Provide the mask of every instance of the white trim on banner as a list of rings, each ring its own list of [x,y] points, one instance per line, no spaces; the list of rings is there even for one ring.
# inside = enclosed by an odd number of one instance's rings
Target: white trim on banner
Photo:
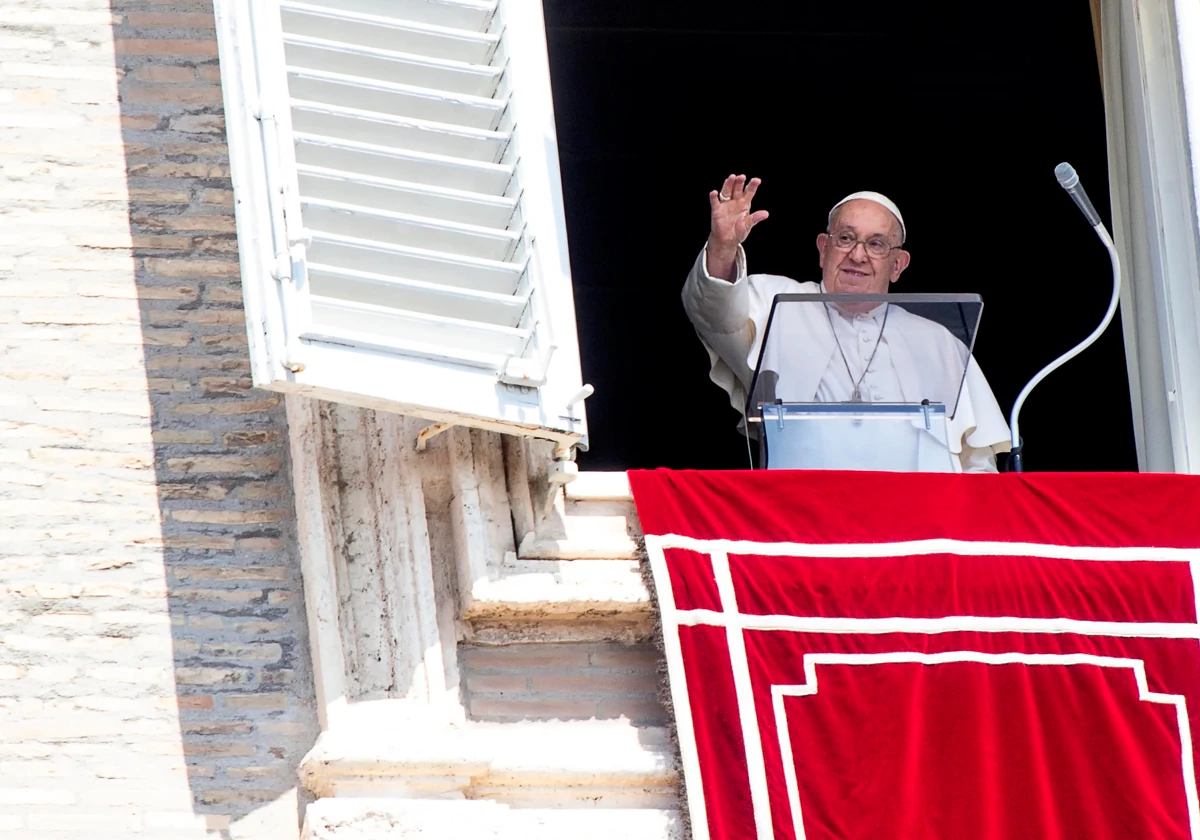
[[[871,665],[889,663],[917,663],[930,666],[948,663],[971,662],[992,665],[1019,664],[1030,666],[1059,665],[1087,665],[1111,668],[1127,668],[1133,671],[1141,701],[1175,706],[1181,747],[1181,762],[1192,838],[1200,829],[1200,798],[1197,793],[1189,715],[1184,696],[1149,691],[1144,661],[1084,654],[1030,654],[1013,652],[1000,654],[971,651],[952,651],[933,654],[902,652],[867,654],[809,654],[804,656],[803,666],[807,682],[802,685],[772,685],[772,703],[796,840],[805,840],[798,783],[784,703],[784,696],[812,696],[818,693],[816,665]]]
[[[764,755],[745,644],[744,630],[730,623],[726,629],[739,715],[743,735],[751,797],[758,840],[773,840],[774,836]],[[739,611],[727,554],[714,550],[711,555],[713,569],[722,608],[727,613],[737,615]]]
[[[688,549],[703,553],[721,551],[727,554],[750,554],[768,556],[791,556],[817,558],[851,557],[856,558],[874,558],[950,554],[965,556],[1007,556],[1092,561],[1200,562],[1200,548],[1061,546],[1040,543],[939,539],[870,543],[839,543],[819,544],[718,539],[702,539],[672,534],[645,536],[647,547]]]
[[[684,773],[687,804],[689,811],[692,840],[709,840],[709,833],[703,786],[688,687],[684,668],[676,610],[660,610],[660,617],[672,704],[675,711],[676,729]],[[674,593],[664,554],[661,550],[648,551],[656,593],[660,604],[675,604]]]
[[[778,614],[758,615],[697,609],[677,611],[677,624],[691,626],[715,626],[745,630],[776,630],[792,632],[878,634],[903,633],[932,634],[955,632],[1001,633],[1006,632],[1052,634],[1068,633],[1120,637],[1200,639],[1200,624],[1195,623],[1094,621],[1060,618],[1039,619],[1014,617],[953,616],[938,618],[918,618],[892,617],[872,619],[856,618],[802,617]]]
[[[1195,605],[1197,620],[1200,623],[1200,560],[1195,560],[1190,563],[1190,570],[1193,588],[1193,601]]]
[[[900,617],[854,619],[743,614],[738,608],[729,561],[729,554],[805,557],[897,557],[947,553],[963,556],[1016,556],[1093,561],[1159,561],[1189,562],[1198,613],[1200,617],[1200,550],[1147,547],[1082,547],[1024,543],[941,539],[869,544],[812,544],[693,538],[676,535],[645,535],[645,541],[657,591],[672,698],[684,769],[693,838],[709,840],[710,834],[679,629],[681,625],[723,627],[727,635],[758,840],[774,840],[765,758],[745,643],[745,631],[788,631],[820,633],[936,633],[959,632],[1000,633],[1068,633],[1089,636],[1136,638],[1200,639],[1199,622],[1116,622],[1055,618],[1037,619],[1013,617],[955,616],[932,619]],[[778,731],[784,696],[816,693],[816,664],[874,664],[878,662],[924,662],[976,661],[991,664],[1087,664],[1134,669],[1141,700],[1175,705],[1180,734],[1183,770],[1192,840],[1200,840],[1200,799],[1197,794],[1190,725],[1186,703],[1183,696],[1149,692],[1142,661],[1081,654],[988,653],[969,651],[929,654],[900,651],[880,654],[808,654],[803,661],[807,682],[804,686],[772,686],[772,705]],[[710,556],[722,610],[680,610],[676,606],[665,554],[665,548],[687,549]],[[789,744],[780,743],[797,840],[804,840],[795,772]]]

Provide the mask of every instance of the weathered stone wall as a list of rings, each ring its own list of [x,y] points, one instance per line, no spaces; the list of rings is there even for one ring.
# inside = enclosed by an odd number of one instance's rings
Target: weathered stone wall
[[[295,837],[302,800],[294,770],[317,736],[299,574],[289,549],[291,508],[282,407],[277,397],[250,388],[211,6],[197,0],[9,0],[0,19],[0,220],[0,687],[0,829],[18,836],[185,837],[211,828],[231,837]]]
[[[473,719],[501,721],[548,719],[577,720],[626,718],[639,725],[665,726],[666,712],[657,695],[659,654],[651,644],[587,643],[564,644],[521,644],[502,646],[461,645],[459,651],[465,683],[465,702],[468,715]]]
[[[318,735],[282,400],[250,383],[212,8],[207,0],[8,0],[0,21],[0,497],[0,831],[16,837],[169,837],[284,838],[296,836],[307,796],[297,785],[297,769]],[[523,789],[557,760],[590,750],[560,744],[604,742],[617,757],[598,781],[567,760],[558,771],[568,794],[587,776],[600,799],[630,803],[628,837],[672,837],[670,756],[650,731],[664,722],[651,647],[595,640],[645,636],[644,593],[628,592],[629,560],[595,560],[597,539],[612,530],[624,558],[627,520],[606,497],[575,518],[607,527],[562,537],[555,560],[545,554],[557,534],[531,542],[541,560],[510,559],[515,543],[463,529],[468,512],[504,530],[511,517],[498,442],[454,431],[434,443],[408,481],[436,503],[428,519],[435,589],[470,585],[474,624],[459,621],[452,598],[437,605],[437,632],[446,643],[445,698],[434,699],[495,740],[487,749],[459,744],[467,729],[449,726],[438,748],[456,768],[459,749],[490,756],[479,778],[497,789],[495,803],[554,800],[555,790]],[[552,644],[505,644],[537,636],[526,624],[540,615],[538,599],[573,630]],[[496,461],[484,488],[473,471],[473,440]],[[336,765],[327,775],[359,792],[376,788]],[[507,816],[510,834],[525,837],[529,810]],[[531,734],[542,749],[525,768]],[[365,800],[336,801],[326,816]],[[338,740],[314,765],[340,753]],[[531,719],[561,723],[496,726]],[[394,486],[376,474],[370,486]]]

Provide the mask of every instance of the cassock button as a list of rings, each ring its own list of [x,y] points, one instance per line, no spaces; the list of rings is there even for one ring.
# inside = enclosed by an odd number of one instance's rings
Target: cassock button
[[[868,343],[871,339],[869,335],[865,332],[861,334],[861,339],[864,343]]]
[[[877,392],[873,395],[873,399],[876,401],[882,401],[883,397],[882,394]]]

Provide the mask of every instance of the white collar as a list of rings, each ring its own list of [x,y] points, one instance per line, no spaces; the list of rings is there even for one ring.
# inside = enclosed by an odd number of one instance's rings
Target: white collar
[[[887,303],[881,303],[876,305],[868,311],[863,313],[855,313],[851,315],[840,311],[835,308],[834,311],[846,321],[858,320],[857,316],[861,314],[866,316],[871,320],[877,322],[883,317],[885,309],[890,305]],[[827,293],[823,279],[819,284],[820,293]]]

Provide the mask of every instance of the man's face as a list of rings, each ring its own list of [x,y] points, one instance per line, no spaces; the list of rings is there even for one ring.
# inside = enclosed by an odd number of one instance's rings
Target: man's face
[[[871,257],[864,244],[857,244],[849,251],[838,250],[834,241],[838,234],[845,232],[864,242],[879,237],[885,238],[890,246],[901,245],[901,232],[898,220],[886,209],[873,201],[858,199],[846,203],[836,210],[829,234],[823,233],[816,238],[826,293],[856,293],[881,294],[886,292],[890,284],[895,282],[909,263],[910,255],[897,246],[884,257]]]

